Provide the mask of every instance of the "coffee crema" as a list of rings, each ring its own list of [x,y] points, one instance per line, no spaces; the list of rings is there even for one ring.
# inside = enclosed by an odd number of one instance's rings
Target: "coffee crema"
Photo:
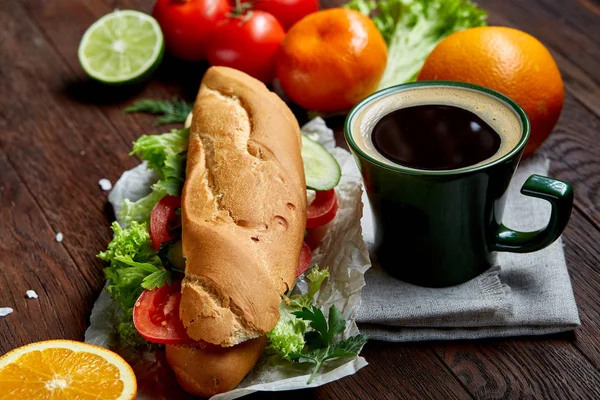
[[[351,122],[352,136],[357,145],[372,158],[391,166],[417,170],[459,170],[489,163],[502,157],[516,147],[522,136],[521,121],[510,105],[489,95],[466,88],[436,86],[434,84],[391,93],[374,100],[357,111]]]

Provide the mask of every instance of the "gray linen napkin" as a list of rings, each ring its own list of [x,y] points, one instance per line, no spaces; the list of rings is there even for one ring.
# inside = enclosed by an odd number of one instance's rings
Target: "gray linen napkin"
[[[357,317],[360,329],[372,339],[397,342],[435,340],[466,339],[523,335],[542,335],[575,329],[580,323],[562,246],[560,239],[540,252],[526,254],[498,253],[497,265],[471,281],[454,287],[437,289],[419,287],[398,280],[389,276],[376,264],[365,274],[366,284],[363,290],[362,301]],[[538,229],[546,225],[550,214],[550,204],[544,201],[521,195],[519,191],[525,180],[532,174],[548,175],[549,161],[539,158],[533,158],[523,162],[516,173],[509,189],[509,195],[504,216],[504,223],[511,228],[524,231]],[[364,238],[367,243],[373,243],[373,232],[372,215],[366,197],[363,221]]]

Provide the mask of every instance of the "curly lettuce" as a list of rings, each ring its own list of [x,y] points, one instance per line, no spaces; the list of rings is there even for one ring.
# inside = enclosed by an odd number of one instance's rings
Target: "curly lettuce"
[[[166,270],[152,245],[148,227],[151,212],[155,205],[166,195],[180,195],[185,176],[186,153],[188,140],[188,128],[163,134],[140,137],[133,145],[132,155],[135,154],[148,163],[148,167],[155,171],[159,179],[153,186],[152,191],[149,195],[135,202],[125,200],[119,213],[120,222],[113,222],[112,229],[115,235],[106,250],[97,254],[99,258],[109,265],[103,270],[108,282],[107,289],[113,299],[119,303],[122,311],[121,321],[118,328],[121,342],[136,347],[149,344],[138,333],[133,324],[133,306],[144,289],[150,290],[171,282],[173,272]]]
[[[386,68],[378,89],[382,89],[415,80],[427,57],[441,40],[455,32],[474,27],[487,25],[487,13],[469,0],[352,0],[345,7],[356,10],[370,17],[388,44],[388,59]]]
[[[152,188],[152,192],[147,196],[135,202],[124,200],[118,217],[126,226],[133,221],[148,222],[153,208],[160,199],[166,195],[180,196],[185,178],[185,170],[187,158],[187,150],[189,129],[185,128],[158,135],[144,135],[134,142],[131,155],[138,155],[140,159],[147,162],[149,168],[156,172],[159,178]]]
[[[107,290],[113,299],[119,303],[122,311],[121,321],[118,330],[122,342],[136,347],[146,342],[136,331],[132,320],[134,304],[144,289],[151,289],[155,287],[160,287],[171,280],[171,273],[164,270],[160,259],[152,247],[147,224],[134,221],[127,227],[123,229],[117,221],[112,224],[114,235],[113,240],[107,245],[107,250],[98,254],[99,258],[110,265],[103,270],[108,281]]]
[[[292,355],[299,353],[303,350],[306,342],[304,336],[311,323],[298,317],[294,313],[313,306],[315,294],[318,292],[325,279],[329,277],[329,273],[328,269],[319,270],[318,266],[314,266],[306,276],[308,282],[308,291],[302,295],[294,295],[289,298],[289,302],[283,302],[280,306],[280,319],[276,325],[267,335],[269,343],[268,349],[274,352],[284,358],[291,359]]]

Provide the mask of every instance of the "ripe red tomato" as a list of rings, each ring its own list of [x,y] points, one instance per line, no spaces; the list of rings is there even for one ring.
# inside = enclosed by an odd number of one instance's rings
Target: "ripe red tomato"
[[[175,344],[189,344],[194,342],[188,336],[182,322],[179,317],[179,310],[181,295],[181,282],[175,282],[170,285],[166,284],[160,288],[156,288],[152,290],[145,290],[137,300],[133,310],[133,321],[136,328],[140,335],[149,341],[154,343]]]
[[[156,204],[152,210],[150,218],[150,234],[153,246],[153,247],[157,252],[163,243],[173,239],[169,231],[170,225],[179,219],[176,214],[176,210],[181,207],[181,197],[166,195]]]
[[[208,49],[208,60],[211,65],[231,67],[242,71],[266,83],[271,82],[275,76],[275,58],[285,34],[284,30],[275,17],[268,13],[261,11],[251,11],[239,17],[232,17],[220,22],[212,35]]]
[[[301,250],[299,257],[299,260],[297,265],[296,276],[297,277],[303,274],[309,267],[312,260],[312,252],[307,243],[303,242]]]
[[[337,212],[338,206],[337,198],[334,189],[326,191],[317,191],[316,196],[312,203],[307,208],[307,219],[306,228],[317,228],[327,224],[332,220],[333,220]]]
[[[179,58],[190,61],[200,61],[206,59],[206,51],[208,40],[214,29],[217,22],[224,19],[231,10],[228,0],[157,0],[152,12],[153,17],[158,21],[164,36],[167,51]]]
[[[253,8],[257,10],[263,10],[273,15],[282,25],[286,31],[299,20],[311,13],[318,11],[319,7],[319,0],[260,0],[254,3]]]

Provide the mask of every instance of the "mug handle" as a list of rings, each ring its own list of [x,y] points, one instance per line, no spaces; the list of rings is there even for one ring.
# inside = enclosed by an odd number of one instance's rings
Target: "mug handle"
[[[561,235],[567,224],[572,210],[573,202],[573,191],[571,185],[562,181],[538,175],[531,175],[524,184],[521,189],[521,194],[546,200],[550,202],[552,207],[550,221],[546,227],[536,231],[528,232],[523,232],[512,230],[502,225],[499,226],[494,238],[494,242],[491,246],[490,250],[495,251],[501,251],[519,253],[525,253],[537,251],[546,247],[552,243]]]

